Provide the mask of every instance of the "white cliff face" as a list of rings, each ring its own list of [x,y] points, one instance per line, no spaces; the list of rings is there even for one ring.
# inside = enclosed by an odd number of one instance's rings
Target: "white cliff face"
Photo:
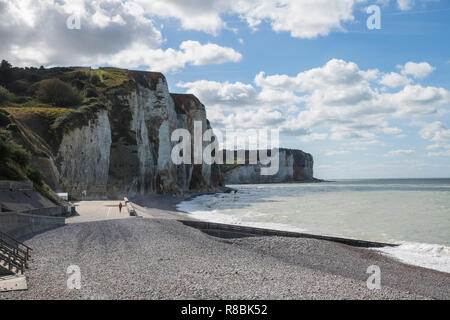
[[[131,92],[127,98],[129,107],[131,109],[132,117],[130,128],[135,133],[139,163],[139,176],[135,178],[139,180],[139,188],[138,193],[143,194],[157,190],[164,192],[176,192],[176,169],[171,160],[171,149],[172,151],[171,132],[176,129],[177,118],[174,104],[170,96],[167,85],[163,78],[159,78],[156,86],[156,90],[151,90],[150,88],[139,85],[136,91]]]
[[[127,96],[120,97],[121,102],[131,111],[130,136],[135,137],[139,170],[136,179],[137,193],[144,194],[149,192],[172,193],[178,193],[189,188],[208,190],[214,189],[210,184],[217,184],[212,178],[212,166],[204,164],[197,166],[190,164],[174,165],[171,158],[172,148],[178,142],[171,142],[172,131],[182,128],[191,132],[193,136],[195,122],[201,122],[203,132],[210,128],[206,118],[206,112],[204,106],[194,97],[190,95],[171,95],[168,90],[167,84],[164,78],[160,76],[157,80],[149,78],[141,78],[136,90],[132,90]],[[207,146],[209,142],[203,142],[203,148]]]
[[[92,119],[79,117],[80,126],[73,129],[68,129],[64,131],[55,160],[59,182],[58,189],[69,192],[75,198],[105,197],[116,198],[154,193],[178,193],[190,189],[211,191],[223,183],[219,168],[204,164],[198,165],[187,164],[175,165],[171,158],[172,148],[177,142],[170,141],[174,129],[185,128],[194,136],[194,121],[201,121],[203,132],[210,128],[207,120],[204,106],[193,95],[177,95],[175,99],[170,93],[165,79],[160,73],[130,72],[128,82],[105,93],[103,110],[89,114]],[[203,148],[210,143],[204,142]]]
[[[165,78],[159,73],[129,72],[129,81],[122,86],[112,89],[105,94],[104,103],[97,109],[91,109],[89,116],[76,118],[78,126],[64,131],[55,159],[56,168],[54,176],[58,177],[60,190],[67,191],[76,198],[84,197],[83,190],[88,197],[106,197],[115,198],[153,193],[178,193],[189,190],[213,191],[224,184],[285,182],[313,180],[313,161],[312,156],[299,150],[279,149],[279,168],[277,173],[271,176],[261,176],[261,165],[230,165],[186,164],[176,165],[172,162],[171,155],[174,145],[179,142],[171,142],[171,134],[176,129],[187,129],[191,134],[192,155],[194,155],[194,133],[196,126],[201,125],[201,134],[211,128],[206,118],[205,108],[195,96],[187,94],[170,94]],[[212,142],[202,141],[203,150]],[[222,169],[226,172],[222,176]]]
[[[259,183],[261,178],[260,175],[260,165],[242,165],[235,168],[235,169],[231,170],[226,173],[225,180],[226,184],[246,184]]]
[[[298,150],[280,149],[279,152],[279,166],[277,174],[265,176],[266,175],[261,175],[261,164],[253,164],[229,166],[230,167],[225,166],[224,174],[226,184],[246,184],[269,183],[277,183],[303,181],[313,180],[313,159],[311,155]]]
[[[309,157],[305,159],[305,163],[303,169],[304,167],[304,173],[306,177],[313,177],[313,158],[311,157]]]
[[[62,188],[73,194],[80,195],[85,190],[92,195],[105,194],[108,181],[111,139],[111,129],[107,110],[102,110],[97,113],[97,118],[89,121],[88,125],[75,129],[64,135],[57,154],[56,161],[59,174],[60,184]]]
[[[200,129],[198,139],[202,139],[204,132],[212,128],[211,127],[206,117],[206,111],[204,105],[196,98],[192,95],[188,94],[173,94],[172,97],[175,103],[179,108],[178,115],[178,126],[187,129],[192,133],[191,145],[192,149],[192,156],[195,152],[194,144],[195,128]],[[180,180],[180,176],[178,178],[179,184],[186,186],[188,188],[198,188],[205,190],[212,191],[217,186],[222,184],[223,182],[219,167],[216,165],[207,164],[203,162],[202,164],[188,165],[178,166],[177,170],[183,179]],[[211,142],[209,141],[202,141],[202,152]]]
[[[158,159],[157,166],[160,178],[159,183],[159,189],[165,192],[176,191],[174,190],[179,188],[176,185],[177,181],[176,176],[176,170],[175,166],[172,161],[171,156],[172,147],[171,136],[171,128],[169,121],[165,120],[160,126],[158,138],[159,138]]]
[[[147,123],[150,119],[150,106],[147,102],[151,100],[151,92],[148,90],[144,90],[139,94],[133,91],[127,98],[132,114],[132,119],[130,129],[135,132],[138,156],[139,170],[138,169],[139,174],[134,178],[136,181],[135,185],[137,189],[137,193],[144,194],[147,185],[151,185],[153,177],[155,173],[153,147],[150,142],[148,129],[147,127]]]
[[[271,181],[276,182],[283,182],[293,180],[294,170],[294,159],[292,154],[287,154],[285,150],[280,150],[279,153],[279,168],[277,174],[272,177],[268,177]]]

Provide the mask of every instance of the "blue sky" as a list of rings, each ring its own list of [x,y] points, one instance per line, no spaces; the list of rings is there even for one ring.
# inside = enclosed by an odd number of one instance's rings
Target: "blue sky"
[[[281,146],[300,149],[313,154],[315,161],[315,175],[320,178],[450,177],[450,2],[442,0],[315,0],[263,0],[249,1],[199,0],[133,1],[103,0],[94,5],[86,1],[52,1],[0,0],[0,36],[4,42],[0,54],[15,65],[112,65],[120,67],[164,72],[172,92],[188,92],[196,94],[206,106],[207,114],[215,128],[261,129],[278,128],[281,133]],[[381,30],[369,30],[365,24],[369,15],[365,10],[370,5],[378,5],[381,10]],[[73,14],[80,18],[80,28],[71,29],[66,27],[67,18]]]
[[[216,37],[194,32],[188,38],[197,36],[204,41],[212,41],[234,48],[244,55],[240,63],[210,66],[192,67],[177,73],[169,73],[167,77],[173,91],[180,91],[176,84],[180,82],[189,82],[200,80],[222,81],[252,83],[255,75],[263,70],[266,74],[285,74],[293,76],[302,71],[322,66],[334,58],[355,62],[362,69],[377,69],[383,72],[397,72],[396,66],[410,61],[417,62],[427,62],[436,68],[430,75],[420,81],[420,85],[441,87],[450,90],[450,84],[450,3],[444,1],[433,3],[417,3],[412,10],[401,11],[395,2],[381,8],[382,30],[369,30],[366,26],[366,20],[369,15],[362,11],[355,11],[355,22],[344,24],[346,32],[333,32],[327,36],[322,36],[312,39],[302,39],[291,37],[289,32],[273,32],[269,24],[262,25],[257,31],[253,31],[244,23],[237,21],[236,17],[230,17],[233,27],[240,29],[237,34],[231,31],[223,31]],[[382,145],[367,146],[361,145],[359,151],[346,146],[346,141],[332,141],[328,140],[308,142],[298,141],[296,136],[283,137],[281,141],[282,146],[302,149],[313,154],[316,162],[316,176],[323,178],[349,178],[434,177],[450,177],[450,156],[429,156],[426,147],[431,143],[419,136],[420,127],[411,126],[412,118],[408,117],[395,122],[406,137],[398,138],[387,135],[380,135],[379,139]],[[184,40],[177,23],[168,23],[164,29],[170,47]],[[421,119],[425,121],[440,121],[449,126],[450,116],[438,117],[432,116]],[[388,156],[389,152],[397,150],[415,150],[414,153]],[[243,40],[243,44],[239,44],[239,38]]]

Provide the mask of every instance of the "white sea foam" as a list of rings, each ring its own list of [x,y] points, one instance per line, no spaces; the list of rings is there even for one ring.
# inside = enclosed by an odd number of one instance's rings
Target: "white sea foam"
[[[379,249],[383,253],[389,255],[405,263],[417,265],[450,273],[450,180],[432,181],[402,181],[379,181],[371,182],[357,181],[319,184],[289,184],[232,186],[238,189],[238,193],[205,195],[180,204],[178,209],[191,213],[194,218],[214,222],[335,236],[401,244],[399,247]]]
[[[177,205],[177,209],[184,212],[190,213],[193,218],[204,221],[227,224],[239,225],[258,228],[263,228],[283,231],[300,232],[304,232],[307,230],[296,226],[278,223],[262,222],[243,221],[241,218],[224,213],[220,210],[216,210],[211,208],[208,210],[194,201],[184,201]],[[213,207],[215,202],[215,201],[210,200],[208,208],[209,206]],[[207,196],[201,196],[197,198],[204,197],[210,197],[209,195]]]
[[[444,272],[450,273],[450,247],[435,244],[415,243],[404,243],[397,247],[385,247],[377,250],[404,263],[419,266]]]

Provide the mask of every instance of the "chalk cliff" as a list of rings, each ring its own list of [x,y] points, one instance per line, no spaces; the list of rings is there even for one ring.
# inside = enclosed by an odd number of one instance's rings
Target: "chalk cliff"
[[[225,181],[226,184],[247,184],[270,183],[296,182],[311,181],[316,181],[313,176],[313,159],[312,155],[299,150],[279,148],[279,166],[277,174],[273,175],[261,175],[261,164],[237,164],[229,165],[225,164],[221,166]]]
[[[32,154],[32,163],[43,173],[46,184],[56,191],[69,193],[72,197],[80,199],[99,198],[114,198],[155,193],[168,193],[177,194],[187,191],[216,191],[226,184],[306,181],[313,180],[313,161],[312,156],[299,150],[280,149],[279,172],[272,176],[261,176],[261,166],[250,164],[240,165],[174,164],[171,158],[172,149],[179,141],[171,142],[172,132],[176,129],[187,129],[194,138],[194,122],[201,122],[203,132],[212,128],[206,116],[205,106],[192,94],[170,94],[165,77],[161,73],[109,68],[94,69],[82,67],[65,68],[17,68],[11,69],[15,79],[8,87],[15,96],[15,103],[1,106],[0,130],[6,131]],[[65,102],[63,107],[42,100],[39,92],[49,82],[79,94],[78,105],[70,106],[70,102]],[[26,92],[15,86],[18,82],[27,84]],[[192,151],[196,139],[191,139]],[[203,142],[204,149],[211,142]],[[65,96],[57,92],[48,92],[53,94]]]
[[[89,83],[82,82],[78,85],[83,90],[96,90],[95,96],[90,105],[78,108],[75,112],[69,111],[54,121],[44,121],[41,114],[28,108],[5,108],[12,113],[21,131],[23,144],[27,144],[33,155],[33,162],[43,171],[46,181],[54,190],[68,192],[75,198],[119,197],[153,193],[180,193],[187,190],[206,191],[215,191],[219,186],[223,186],[223,178],[218,165],[195,164],[174,165],[171,159],[172,148],[177,142],[171,142],[171,133],[178,128],[187,129],[193,135],[194,121],[202,121],[203,132],[211,127],[206,117],[205,107],[195,96],[187,94],[170,94],[166,80],[161,73],[114,69],[114,73],[103,74],[103,82],[115,76],[114,85],[93,88]]]

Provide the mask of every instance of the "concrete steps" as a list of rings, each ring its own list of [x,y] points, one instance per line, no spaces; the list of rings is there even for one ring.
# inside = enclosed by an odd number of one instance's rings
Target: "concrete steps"
[[[0,292],[12,291],[23,290],[28,290],[26,277],[23,275],[7,275],[5,276],[0,276]]]
[[[28,290],[26,278],[23,274],[28,267],[28,261],[30,258],[30,252],[32,249],[8,234],[0,231],[0,292],[20,290]]]
[[[15,274],[17,274],[21,273],[21,269],[19,267],[15,266],[11,266],[11,269],[9,269],[9,263],[0,257],[0,268],[4,269],[5,271],[9,271]]]
[[[0,261],[4,261],[3,256],[6,257],[8,257],[8,254],[12,252],[10,251],[5,248],[0,246]],[[20,264],[21,262],[21,260],[20,259],[13,256],[12,255],[10,259],[14,262],[12,263]],[[25,259],[25,267],[28,267],[27,261]],[[23,260],[26,258],[24,257],[20,258]]]
[[[23,274],[25,270],[28,266],[28,261],[30,258],[30,252],[32,249],[16,239],[6,233],[0,232],[0,268],[4,269],[10,272],[17,274]]]

